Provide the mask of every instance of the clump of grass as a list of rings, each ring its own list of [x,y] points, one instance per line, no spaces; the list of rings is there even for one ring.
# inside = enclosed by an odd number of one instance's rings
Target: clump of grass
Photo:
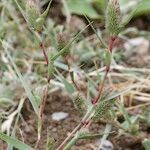
[[[104,88],[107,78],[108,74],[110,70],[111,63],[112,57],[112,53],[115,41],[118,37],[118,35],[122,29],[123,27],[121,23],[121,17],[120,8],[118,0],[109,0],[108,5],[106,11],[106,29],[108,33],[109,37],[109,40],[108,45],[107,47],[104,43],[104,46],[106,46],[106,50],[104,51],[104,55],[103,57],[105,65],[106,66],[104,76],[101,82],[98,86],[98,94],[94,97],[96,98],[91,99],[91,105],[88,106],[87,109],[82,109],[84,104],[84,106],[86,106],[84,101],[85,100],[79,97],[75,98],[74,101],[75,107],[79,109],[81,111],[85,111],[84,116],[80,123],[70,134],[62,143],[57,149],[57,150],[61,150],[64,147],[64,149],[67,150],[71,149],[71,148],[82,135],[88,136],[89,135],[89,131],[87,130],[83,133],[82,131],[85,129],[88,129],[92,122],[104,117],[113,109],[113,105],[114,105],[116,100],[115,98],[113,99],[105,100],[107,99],[107,95],[106,97],[103,97]],[[103,42],[100,37],[96,34],[102,43],[103,45]],[[95,31],[92,25],[91,25],[94,32],[96,32]],[[73,139],[71,140],[68,142],[71,137]],[[86,17],[88,21],[89,22],[88,18]],[[66,144],[65,148],[64,146],[65,144]],[[90,133],[91,135],[93,134],[91,133]],[[112,123],[113,125],[113,120]]]
[[[102,135],[98,133],[91,133],[89,130],[89,126],[94,122],[100,119],[111,118],[109,123],[110,123],[120,128],[124,128],[116,121],[113,121],[115,115],[114,106],[116,102],[116,97],[126,91],[121,91],[120,93],[116,93],[113,91],[109,93],[105,94],[104,88],[111,68],[112,52],[113,52],[114,44],[118,37],[118,34],[123,30],[124,26],[127,21],[122,21],[121,16],[120,8],[118,0],[109,0],[105,16],[106,22],[105,26],[108,33],[108,42],[103,42],[102,38],[96,32],[92,24],[86,16],[87,21],[88,20],[89,24],[79,32],[72,38],[65,35],[65,33],[59,33],[57,37],[57,41],[58,43],[57,48],[58,52],[53,54],[48,54],[44,45],[42,34],[43,34],[44,24],[52,1],[50,1],[46,10],[42,13],[41,13],[37,3],[33,0],[29,0],[26,2],[25,9],[23,9],[17,0],[14,0],[25,19],[28,26],[33,36],[35,36],[38,42],[39,47],[42,51],[45,59],[45,63],[47,67],[47,81],[46,86],[44,86],[42,97],[39,103],[36,103],[36,100],[30,89],[25,82],[25,81],[11,57],[8,51],[9,46],[5,46],[6,41],[1,39],[1,41],[6,52],[16,72],[24,87],[36,114],[38,118],[38,130],[37,128],[38,135],[37,142],[34,148],[37,148],[40,140],[41,140],[41,136],[43,120],[43,114],[48,94],[49,86],[51,82],[52,76],[57,73],[60,79],[61,79],[72,98],[76,109],[83,114],[83,118],[77,126],[63,142],[56,148],[54,139],[48,137],[46,147],[50,150],[56,149],[59,150],[63,149],[67,150],[71,148],[78,140],[83,139],[99,138]],[[67,57],[70,55],[70,47],[73,42],[78,38],[85,29],[90,26],[91,26],[99,40],[105,48],[103,53],[103,57],[105,68],[103,79],[95,85],[92,95],[94,95],[94,98],[90,98],[93,96],[86,97],[85,94],[81,90],[78,84],[74,80]],[[55,66],[56,58],[57,60],[60,56],[64,59],[68,66],[68,70],[70,75],[71,83],[61,75]],[[22,143],[19,141],[1,134],[1,139],[11,143],[17,143],[13,145],[19,148]],[[133,125],[132,124],[129,119],[128,115],[125,115],[129,125]],[[87,93],[91,93],[90,86],[87,90]],[[24,144],[24,148],[33,149]]]

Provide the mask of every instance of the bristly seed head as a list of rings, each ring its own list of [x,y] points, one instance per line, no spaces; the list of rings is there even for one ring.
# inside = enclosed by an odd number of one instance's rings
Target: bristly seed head
[[[35,28],[35,23],[37,22],[35,22],[38,17],[39,17],[40,13],[39,9],[36,2],[34,1],[36,0],[28,0],[26,4],[26,15],[27,21],[30,27]]]
[[[110,35],[110,36],[114,37],[117,36],[120,31],[120,27],[121,17],[120,8],[118,0],[109,0],[106,12],[106,28]]]
[[[104,116],[108,111],[109,110],[110,110],[113,105],[115,101],[115,99],[111,100],[104,101],[106,100],[101,101],[96,105],[94,114],[92,118],[94,120],[96,120],[100,118],[104,117]]]
[[[70,38],[69,33],[65,32],[60,32],[62,33],[58,33],[57,37],[58,47],[58,51],[62,50],[67,44]],[[70,47],[66,47],[65,52],[61,55],[64,57],[69,54],[69,51]]]
[[[50,3],[51,5],[52,0],[49,3],[46,10],[41,14],[40,10],[38,6],[38,2],[37,4],[36,0],[27,0],[26,6],[26,10],[25,13],[27,22],[31,28],[32,28],[40,33],[42,31],[43,27],[46,17],[48,14],[50,7]]]
[[[73,102],[75,106],[75,108],[79,110],[81,113],[85,113],[87,109],[85,102],[85,98],[84,100],[83,97],[77,92],[78,93],[74,93]]]

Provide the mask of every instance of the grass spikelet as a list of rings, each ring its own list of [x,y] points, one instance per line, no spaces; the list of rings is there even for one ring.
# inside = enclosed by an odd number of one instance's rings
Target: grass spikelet
[[[67,44],[68,40],[69,42],[69,37],[68,33],[64,32],[62,32],[58,34],[57,37],[58,47],[58,51],[59,51],[64,48]],[[64,58],[67,54],[68,56],[68,54],[70,51],[69,52],[70,46],[67,46],[64,52],[64,53],[61,54]]]
[[[76,110],[77,109],[82,113],[84,113],[85,112],[87,108],[86,107],[85,100],[79,93],[75,93],[73,97],[73,102],[75,106]]]
[[[106,28],[107,30],[111,37],[112,36],[117,36],[120,31],[120,23],[121,21],[120,8],[118,0],[109,0],[106,12]]]
[[[34,0],[28,0],[26,4],[26,11],[25,9],[26,17],[27,21],[30,27],[35,28],[35,26],[36,22],[35,22],[38,17],[39,17],[40,13],[39,9],[38,9],[37,5]]]
[[[95,120],[96,120],[102,117],[107,113],[110,108],[111,110],[111,108],[115,101],[115,99],[111,100],[104,101],[106,100],[99,102],[101,103],[98,103],[95,109],[94,115],[93,115],[92,119]]]

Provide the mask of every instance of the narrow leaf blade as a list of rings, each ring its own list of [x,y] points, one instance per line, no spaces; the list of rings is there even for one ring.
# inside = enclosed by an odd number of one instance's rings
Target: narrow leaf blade
[[[0,133],[0,139],[8,143],[13,145],[14,147],[20,150],[33,150],[33,148],[32,148],[28,145],[12,137],[8,136],[5,134],[1,132]]]
[[[38,105],[36,100],[33,94],[32,93],[30,88],[27,84],[23,77],[18,68],[11,57],[7,49],[6,43],[7,44],[6,42],[2,41],[3,48],[4,48],[10,61],[12,64],[20,80],[24,88],[29,99],[36,114],[38,115]]]

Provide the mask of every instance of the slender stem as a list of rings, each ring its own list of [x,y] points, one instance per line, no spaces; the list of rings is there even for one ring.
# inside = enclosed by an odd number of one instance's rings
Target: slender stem
[[[68,62],[69,55],[68,55],[64,57],[66,63],[68,67],[68,71],[72,82],[77,90],[77,91],[81,91],[80,90],[74,79],[72,73],[71,75],[69,60]]]
[[[94,100],[92,101],[93,105],[89,112],[88,111],[82,120],[78,125],[70,134],[61,144],[56,150],[62,150],[63,147],[67,142],[73,135],[74,134],[80,129],[83,127],[87,127],[87,128],[91,125],[92,121],[90,119],[90,115],[92,112],[95,106],[95,105],[101,97],[102,95],[103,90],[107,77],[108,74],[110,69],[111,61],[110,64],[107,65],[106,68],[105,74],[103,80],[99,89],[98,94]],[[115,37],[111,37],[109,41],[109,45],[108,49],[112,55],[112,51],[114,44],[114,42],[116,38],[117,37],[113,38]]]
[[[36,150],[41,139],[41,134],[43,122],[43,115],[45,107],[48,94],[48,85],[50,81],[51,78],[48,76],[47,77],[47,83],[46,87],[43,92],[42,102],[40,106],[38,117],[38,124],[39,122],[38,131],[38,139],[35,146],[35,148]],[[41,34],[41,32],[39,32],[36,34],[39,40],[39,47],[42,51],[45,58],[45,61],[48,68],[48,66],[49,62],[48,57],[46,53],[46,51],[44,45],[42,41]]]
[[[102,94],[103,90],[107,77],[108,74],[110,70],[111,61],[106,67],[106,68],[105,72],[104,77],[101,84],[99,89],[98,94],[93,100],[92,103],[95,104],[97,103],[99,99],[101,99]],[[108,49],[111,55],[112,55],[112,51],[114,44],[115,39],[116,41],[116,37],[111,37],[109,41],[109,45]]]
[[[43,122],[43,116],[45,107],[48,94],[48,84],[47,84],[43,92],[42,102],[39,109],[38,120],[38,139],[35,146],[35,148],[36,150],[38,146],[41,139],[41,134]]]
[[[77,137],[77,132],[76,134],[71,140],[71,142],[70,140],[64,148],[64,150],[70,150],[72,146],[76,144],[76,143],[79,139],[78,135]]]
[[[39,46],[42,51],[45,58],[46,64],[47,66],[49,62],[48,60],[48,57],[45,50],[44,46],[42,42],[41,43],[40,41]]]
[[[112,54],[112,48],[113,50],[114,43],[117,37],[110,37],[109,41],[109,45],[108,49]]]
[[[73,135],[75,133],[84,125],[81,123],[78,124],[78,125],[69,135],[61,144],[56,150],[62,150],[63,147],[67,142]]]
[[[89,118],[91,113],[93,112],[94,106],[92,106],[87,112],[84,117],[83,117],[81,121],[78,125],[69,135],[61,144],[56,150],[61,150],[62,148],[73,135],[74,134],[80,129],[86,125],[88,124]]]
[[[92,123],[94,121],[90,119],[87,124],[84,125],[84,127],[88,129]]]
[[[92,103],[95,104],[96,104],[101,97],[103,90],[105,82],[106,81],[109,70],[109,68],[107,66],[106,69],[103,80],[99,89],[98,94],[96,97],[96,98],[93,99]]]
[[[46,88],[44,90],[43,94],[42,101],[39,113],[39,117],[42,118],[43,118],[43,114],[46,102],[48,94],[48,86],[46,86]]]

